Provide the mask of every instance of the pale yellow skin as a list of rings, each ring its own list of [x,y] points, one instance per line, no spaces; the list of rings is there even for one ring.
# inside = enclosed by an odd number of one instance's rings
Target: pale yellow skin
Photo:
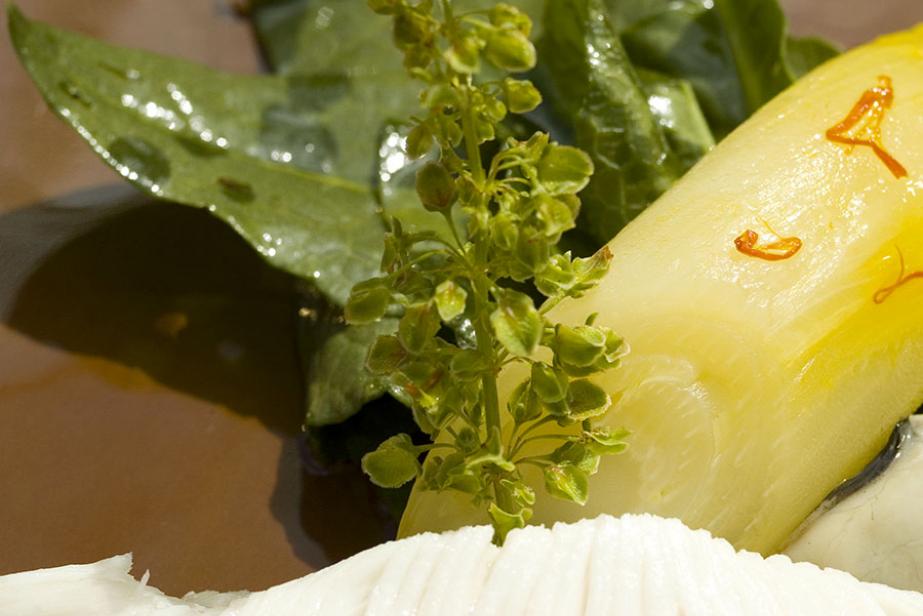
[[[693,528],[703,527],[743,548],[769,553],[782,547],[797,526],[837,484],[860,470],[881,448],[893,426],[923,403],[923,280],[909,281],[880,305],[873,301],[874,292],[895,282],[899,274],[897,246],[903,251],[908,272],[923,269],[923,28],[877,40],[824,65],[772,101],[710,153],[686,177],[608,244],[615,257],[611,270],[598,288],[580,300],[561,303],[549,318],[574,325],[593,312],[628,341],[632,349],[622,366],[597,379],[617,401],[604,423],[629,428],[633,433],[627,453],[603,460],[599,473],[591,479],[590,501],[584,508],[546,496],[538,476],[529,475],[539,494],[532,523],[571,521],[600,513],[647,512],[677,517]],[[851,148],[828,141],[824,132],[844,118],[865,90],[876,86],[879,74],[893,78],[894,103],[882,123],[883,147],[907,168],[910,177],[896,178],[868,147]],[[458,527],[487,519],[464,495],[415,490],[401,526],[402,535]],[[768,235],[767,223],[781,235],[802,238],[803,249],[788,260],[770,262],[740,254],[733,240],[747,228]],[[512,369],[501,375],[501,396],[522,378]]]

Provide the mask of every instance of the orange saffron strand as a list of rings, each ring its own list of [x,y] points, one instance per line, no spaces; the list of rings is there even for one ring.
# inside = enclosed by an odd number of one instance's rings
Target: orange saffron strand
[[[881,126],[886,111],[892,107],[894,96],[891,77],[883,75],[878,77],[878,85],[865,91],[844,120],[827,130],[826,137],[831,141],[851,146],[865,146],[870,148],[897,179],[908,176],[908,172],[898,161],[887,152],[881,144]],[[847,134],[854,129],[857,136]]]
[[[762,245],[758,245],[759,239],[759,234],[751,229],[747,229],[734,240],[736,249],[745,255],[770,261],[779,261],[793,257],[803,246],[802,240],[797,237],[780,237],[777,241]]]
[[[882,304],[898,289],[909,282],[915,279],[923,279],[923,271],[916,271],[909,274],[905,274],[905,263],[903,254],[899,248],[897,250],[900,261],[900,272],[897,281],[893,284],[878,290],[873,297],[873,301],[877,304]]]

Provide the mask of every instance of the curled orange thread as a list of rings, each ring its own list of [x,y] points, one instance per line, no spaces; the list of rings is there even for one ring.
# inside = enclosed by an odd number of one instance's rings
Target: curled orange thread
[[[907,177],[907,171],[898,161],[887,152],[881,144],[881,126],[885,113],[893,105],[894,93],[890,77],[882,75],[878,79],[878,85],[865,91],[844,120],[827,130],[826,134],[827,140],[852,146],[868,146],[896,178]],[[853,136],[848,135],[849,131],[853,131]]]
[[[905,263],[903,254],[899,248],[897,248],[900,262],[900,272],[897,281],[893,284],[878,290],[873,297],[873,301],[877,304],[881,304],[885,301],[898,289],[909,282],[915,279],[923,279],[923,271],[916,271],[909,274],[905,274]]]
[[[778,239],[767,244],[759,245],[759,234],[751,229],[746,230],[734,240],[735,246],[738,251],[749,256],[770,261],[779,261],[793,257],[803,246],[802,240],[797,237],[781,237],[770,228],[770,230]]]

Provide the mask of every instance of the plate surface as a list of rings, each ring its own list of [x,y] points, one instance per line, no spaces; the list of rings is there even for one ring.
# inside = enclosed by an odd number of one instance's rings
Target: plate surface
[[[16,61],[4,28],[0,39],[0,253],[0,573],[97,559],[133,550],[138,571],[153,570],[152,583],[172,594],[194,589],[257,589],[301,575],[382,540],[384,532],[369,504],[368,489],[359,476],[313,478],[302,473],[295,442],[301,423],[301,386],[294,340],[293,298],[286,277],[266,267],[233,233],[201,212],[151,202],[121,184],[75,135],[50,113]],[[151,3],[144,0],[89,0],[78,3],[49,0],[20,1],[25,14],[113,42],[186,57],[224,70],[259,71],[257,53],[249,28],[222,2]],[[797,33],[820,33],[848,45],[923,20],[923,4],[916,0],[783,0]]]

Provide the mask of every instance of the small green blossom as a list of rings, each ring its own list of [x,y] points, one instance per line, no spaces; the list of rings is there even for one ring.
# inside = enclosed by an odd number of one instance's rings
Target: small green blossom
[[[509,113],[529,113],[541,104],[541,95],[530,81],[502,75],[532,70],[536,60],[529,17],[511,4],[498,4],[488,10],[455,15],[451,1],[368,0],[372,10],[392,18],[394,38],[410,74],[423,83],[420,99],[426,114],[415,119],[405,145],[408,156],[417,159],[437,151],[439,156],[420,167],[415,186],[423,208],[444,215],[452,240],[431,232],[405,233],[399,220],[389,219],[380,277],[355,286],[345,313],[350,323],[367,323],[402,310],[396,335],[381,336],[368,353],[367,368],[389,379],[392,394],[411,407],[416,422],[434,443],[416,446],[406,434],[390,438],[363,459],[363,468],[377,485],[393,487],[416,478],[423,490],[454,490],[467,494],[488,512],[500,542],[511,529],[523,527],[532,516],[536,489],[523,480],[522,467],[537,466],[544,475],[544,488],[550,495],[580,504],[588,501],[588,478],[598,470],[600,456],[623,452],[629,433],[592,424],[612,408],[612,396],[588,377],[616,366],[627,349],[615,332],[594,324],[595,314],[576,328],[551,322],[547,312],[562,299],[579,297],[606,275],[612,256],[606,247],[590,257],[577,258],[556,249],[562,234],[573,228],[580,209],[579,194],[593,173],[593,163],[583,151],[552,142],[546,133],[537,133],[525,141],[505,139],[490,160],[482,159],[481,145],[495,140],[498,126]],[[526,363],[528,377],[514,389],[502,410],[496,380],[502,368],[513,363]],[[499,79],[480,82],[476,79],[485,63],[502,72]],[[538,308],[533,296],[547,298]],[[425,465],[419,458],[429,451]]]

